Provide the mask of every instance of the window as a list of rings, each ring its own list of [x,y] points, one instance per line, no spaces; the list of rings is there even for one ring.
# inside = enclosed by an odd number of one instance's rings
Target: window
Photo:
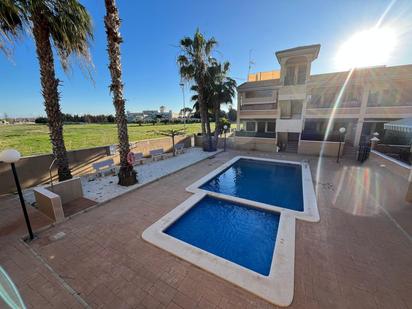
[[[336,92],[334,89],[328,89],[327,91],[326,89],[323,99],[323,106],[325,107],[329,107],[333,106],[335,102]]]
[[[375,90],[370,90],[369,92],[367,105],[370,106],[378,106],[379,104],[379,91]]]
[[[305,131],[309,131],[313,132],[317,131],[317,123],[314,121],[313,121],[307,120],[309,121],[305,121],[304,130]]]
[[[306,71],[307,67],[306,64],[302,64],[298,66],[298,73],[297,84],[304,84],[306,80]]]
[[[398,97],[398,91],[395,89],[385,89],[382,93],[382,105],[386,106],[397,105]]]
[[[262,133],[266,132],[265,131],[266,123],[263,121],[258,121],[257,124],[257,132]]]
[[[298,119],[296,118],[301,118],[302,110],[302,101],[291,100],[291,108],[292,118]]]
[[[399,105],[410,106],[412,105],[412,83],[410,82],[406,82],[400,85],[399,86]]]
[[[247,121],[246,124],[246,131],[251,131],[255,132],[256,130],[256,122],[251,121]]]
[[[357,107],[360,105],[361,97],[361,88],[359,87],[354,86],[350,86],[347,91],[345,91],[344,99],[342,103],[341,107]]]
[[[267,127],[266,132],[276,132],[276,122],[274,121],[268,121],[267,123]]]
[[[309,105],[313,107],[320,107],[322,99],[322,89],[320,88],[312,88],[310,91],[310,98]]]
[[[247,91],[245,94],[245,98],[249,99],[254,98],[261,98],[272,97],[273,95],[273,90],[257,90],[253,91]]]
[[[285,80],[284,84],[287,85],[291,85],[295,84],[295,66],[293,65],[289,65],[288,67],[287,65],[286,72]]]

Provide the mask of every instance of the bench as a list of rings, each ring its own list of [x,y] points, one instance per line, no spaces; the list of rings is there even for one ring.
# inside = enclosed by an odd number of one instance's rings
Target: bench
[[[184,152],[184,144],[176,144],[175,147],[175,152],[176,156],[178,154],[183,154]]]
[[[161,148],[159,149],[155,149],[150,151],[149,153],[152,158],[153,161],[155,161],[160,158],[161,159],[165,159],[163,158],[167,155],[163,152],[165,151]]]
[[[92,164],[93,169],[95,170],[95,174],[98,176],[103,176],[104,173],[108,171],[109,171],[112,173],[116,173],[116,167],[115,167],[113,159],[109,159],[107,160],[106,160],[98,162]]]
[[[137,153],[134,153],[134,165],[141,164],[143,164],[145,159],[144,158],[143,153],[141,152]]]

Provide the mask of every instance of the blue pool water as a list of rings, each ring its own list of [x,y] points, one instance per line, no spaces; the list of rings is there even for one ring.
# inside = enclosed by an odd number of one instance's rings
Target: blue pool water
[[[174,223],[164,231],[167,234],[206,251],[228,260],[266,276],[269,275],[276,239],[280,216],[276,213],[255,209],[231,202],[207,196],[201,200]]]
[[[251,200],[290,209],[297,211],[303,211],[302,169],[300,165],[274,162],[245,159],[241,159],[200,187],[202,189]]]

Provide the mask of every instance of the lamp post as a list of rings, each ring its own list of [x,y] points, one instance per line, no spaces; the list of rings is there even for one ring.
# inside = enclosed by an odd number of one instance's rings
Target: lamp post
[[[226,125],[223,126],[224,132],[224,151],[226,151],[226,132],[228,128],[228,126]]]
[[[34,234],[33,234],[29,218],[26,207],[21,188],[16,169],[15,164],[19,160],[21,156],[19,152],[16,150],[12,149],[8,149],[3,151],[0,153],[0,162],[8,163],[12,165],[11,166],[19,197],[24,216],[26,224],[29,234],[29,239],[32,240],[34,239]]]
[[[180,85],[182,90],[183,106],[183,113],[184,129],[186,126],[186,117],[185,102],[184,84],[183,82],[180,82],[179,86]]]
[[[380,140],[379,137],[378,139],[379,133],[377,132],[375,132],[371,135],[373,135],[373,138],[370,139],[370,143],[371,149],[375,149],[376,146]]]
[[[346,128],[345,127],[341,127],[339,130],[339,145],[337,157],[337,163],[339,163],[340,155],[341,148],[342,138],[343,134],[346,132]]]

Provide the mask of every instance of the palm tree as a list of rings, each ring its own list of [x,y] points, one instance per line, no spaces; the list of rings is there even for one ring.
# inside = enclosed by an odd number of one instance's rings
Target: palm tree
[[[37,56],[40,68],[40,78],[46,113],[48,118],[48,123],[53,153],[56,159],[58,171],[59,181],[72,178],[69,166],[66,149],[63,138],[63,124],[60,106],[60,94],[58,88],[60,81],[55,75],[54,59],[52,48],[52,42],[56,50],[63,68],[66,72],[70,67],[69,58],[73,53],[81,60],[85,60],[86,65],[90,63],[89,48],[89,40],[93,38],[91,19],[85,8],[76,0],[1,0],[0,5],[0,49],[9,54],[11,45],[26,33],[32,33],[35,41]]]
[[[235,80],[227,76],[230,68],[229,62],[224,62],[223,64],[217,63],[210,67],[210,72],[209,76],[211,77],[210,89],[211,93],[210,94],[212,110],[213,110],[215,118],[215,129],[213,142],[214,142],[213,148],[217,149],[219,135],[222,131],[222,127],[220,119],[221,105],[231,103],[235,95],[236,84]]]
[[[235,80],[227,76],[231,65],[228,62],[220,63],[215,60],[212,60],[207,70],[205,81],[204,94],[205,108],[207,109],[208,115],[214,115],[215,121],[215,130],[211,150],[217,150],[218,137],[222,129],[220,120],[221,104],[231,103],[235,94],[236,84]],[[198,109],[200,105],[198,99],[198,95],[196,94],[192,96],[192,101],[194,101],[194,109]],[[198,92],[198,86],[194,84],[191,88],[191,91]],[[207,119],[207,123],[210,131],[210,123]]]
[[[110,86],[110,90],[113,95],[113,102],[116,112],[116,120],[118,131],[118,135],[120,154],[120,168],[118,176],[119,178],[119,185],[128,186],[137,183],[137,174],[134,170],[132,165],[128,163],[127,156],[130,151],[127,125],[127,121],[125,113],[125,100],[123,97],[123,88],[121,64],[120,45],[123,41],[119,32],[120,24],[120,20],[118,10],[116,6],[115,0],[105,0],[106,14],[104,21],[106,29],[109,59],[110,63],[109,66],[112,82]]]
[[[180,42],[181,53],[178,57],[177,61],[180,69],[180,73],[182,80],[191,81],[195,82],[197,86],[197,92],[198,96],[197,100],[199,103],[199,110],[201,118],[201,126],[203,138],[203,149],[209,152],[212,148],[212,141],[207,108],[206,106],[205,93],[207,69],[213,60],[211,56],[214,47],[216,46],[217,42],[214,38],[206,39],[201,32],[197,29],[192,39],[189,37],[184,37]]]

